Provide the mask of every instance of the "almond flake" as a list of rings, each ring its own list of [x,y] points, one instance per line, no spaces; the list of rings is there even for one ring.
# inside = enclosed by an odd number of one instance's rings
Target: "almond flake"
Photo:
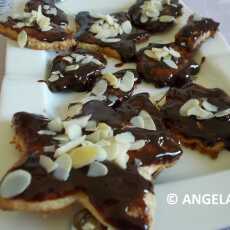
[[[97,122],[93,120],[90,120],[87,124],[85,128],[86,131],[95,131],[97,128]]]
[[[77,64],[73,65],[70,65],[65,67],[65,72],[69,72],[78,70],[80,66]]]
[[[81,137],[82,135],[82,131],[81,127],[77,124],[72,123],[71,125],[71,123],[63,126],[65,126],[65,132],[69,138],[70,140],[74,140]]]
[[[124,74],[124,75],[120,82],[120,83],[119,87],[121,91],[126,92],[127,92],[131,91],[135,83],[135,77],[133,73],[134,72],[128,71]]]
[[[179,111],[181,116],[188,116],[188,111],[190,108],[199,106],[199,100],[195,99],[191,99],[187,101],[180,109],[180,111]]]
[[[137,150],[141,149],[146,145],[146,141],[144,140],[138,140],[132,144],[129,150]]]
[[[202,102],[202,107],[206,110],[210,112],[217,112],[218,111],[218,107],[208,102],[207,99],[204,99]]]
[[[121,27],[124,32],[124,33],[129,34],[132,32],[132,26],[130,21],[128,20],[126,21],[124,21],[121,25]]]
[[[176,64],[172,59],[164,58],[163,61],[165,64],[171,68],[176,69],[178,69],[178,66]]]
[[[115,140],[119,142],[120,143],[133,143],[135,142],[135,138],[133,134],[130,132],[124,132],[119,134],[118,133],[115,137]]]
[[[52,120],[48,123],[48,129],[54,132],[60,132],[62,131],[64,127],[63,128],[63,123],[61,119],[60,118],[56,118]]]
[[[108,85],[107,81],[103,80],[99,80],[101,81],[98,81],[92,90],[92,94],[95,94],[93,95],[99,96],[104,95],[104,94],[107,90]]]
[[[104,38],[100,40],[106,43],[116,43],[121,41],[121,39],[119,38]]]
[[[28,36],[26,31],[24,30],[23,30],[18,34],[17,41],[20,48],[24,48],[26,45],[28,40]]]
[[[64,154],[60,156],[55,162],[58,166],[55,170],[53,175],[54,175],[55,178],[62,181],[67,181],[69,177],[72,167],[72,161],[71,157],[68,154]]]
[[[148,17],[144,15],[143,14],[140,18],[141,23],[146,23],[148,21]]]
[[[87,175],[89,177],[102,177],[107,175],[108,174],[108,170],[107,166],[99,162],[94,162],[90,165]]]
[[[159,17],[159,21],[165,23],[174,22],[175,21],[175,17],[166,15],[163,15]]]
[[[84,146],[83,146],[73,149],[69,154],[71,158],[73,163],[73,167],[76,169],[78,169],[86,166],[91,164],[92,163],[96,160],[97,160],[98,156],[99,155],[102,148],[102,147],[95,145],[86,145]]]
[[[86,136],[83,136],[75,140],[69,142],[65,144],[56,150],[54,156],[56,158],[63,154],[67,153],[71,150],[80,145],[81,145],[81,144],[85,139]]]
[[[145,126],[143,117],[140,116],[136,116],[134,117],[130,120],[131,124],[135,127],[142,128],[146,127]]]
[[[58,167],[57,163],[53,161],[50,157],[43,155],[41,155],[39,161],[39,163],[42,167],[43,168],[45,169],[47,173],[51,173],[52,172]]]
[[[110,73],[106,73],[102,76],[103,78],[103,79],[107,80],[109,84],[110,85],[114,88],[118,88],[120,82],[119,80],[114,74]]]
[[[229,116],[230,114],[230,108],[219,112],[215,114],[215,117],[220,118],[218,117],[222,117]]]
[[[53,137],[53,141],[54,140],[58,141],[62,143],[66,143],[70,141],[69,137],[66,135],[60,135]]]
[[[88,123],[91,117],[91,115],[85,115],[87,116],[82,116],[77,118],[66,121],[63,122],[64,127],[66,127],[71,125],[75,125],[75,124],[81,127],[82,128],[86,127],[86,126]]]
[[[144,128],[148,130],[151,130],[156,131],[157,129],[155,124],[150,114],[147,112],[143,110],[142,110],[139,115],[140,116],[143,118],[144,122]]]
[[[21,194],[28,188],[31,183],[31,180],[32,178],[30,173],[26,171],[22,170],[17,170],[11,172],[6,175],[1,183],[0,188],[0,196],[4,198],[12,198],[17,196]]]
[[[73,61],[73,58],[70,56],[64,56],[62,59],[70,63],[74,62]]]
[[[42,135],[55,136],[56,134],[57,133],[50,130],[39,130],[37,133],[40,135]]]

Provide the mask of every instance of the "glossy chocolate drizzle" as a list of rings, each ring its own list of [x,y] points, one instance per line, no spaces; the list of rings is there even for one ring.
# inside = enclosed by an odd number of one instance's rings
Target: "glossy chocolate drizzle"
[[[110,172],[104,177],[95,178],[87,177],[88,166],[77,170],[72,169],[69,179],[65,182],[57,180],[51,174],[47,174],[45,170],[39,166],[39,155],[29,151],[27,160],[18,168],[23,169],[31,173],[32,177],[32,182],[28,189],[17,198],[29,201],[41,201],[59,198],[79,192],[83,192],[87,194],[92,204],[111,225],[119,229],[149,229],[147,216],[145,212],[146,205],[143,199],[146,191],[152,192],[152,183],[146,180],[138,173],[135,161],[136,157],[145,165],[174,162],[180,157],[181,151],[178,145],[164,129],[157,131],[150,131],[142,129],[131,128],[129,122],[130,117],[138,113],[143,109],[149,112],[156,123],[156,127],[164,127],[160,122],[159,113],[153,106],[149,100],[147,94],[140,94],[132,97],[126,101],[118,108],[108,107],[104,102],[96,101],[87,102],[83,109],[83,114],[91,113],[94,120],[101,122],[106,122],[113,127],[116,133],[128,130],[132,132],[137,139],[147,139],[147,145],[141,150],[129,152],[130,158],[127,169],[124,170],[112,163],[104,161]],[[14,115],[13,124],[16,130],[16,134],[23,137],[25,141],[30,135],[31,141],[24,143],[33,146],[39,140],[37,132],[41,129],[45,129],[49,121],[41,116],[25,113],[18,113]],[[136,218],[128,215],[127,210],[132,210],[133,207],[142,210],[140,215]],[[43,135],[49,143],[50,139],[47,135]],[[52,157],[53,153],[46,153]]]
[[[219,25],[220,24],[216,22],[212,19],[208,18],[201,18],[197,20],[196,20],[194,16],[190,16],[187,23],[177,34],[175,38],[175,42],[177,45],[182,47],[188,49],[190,52],[195,50],[200,47],[201,44],[208,38],[214,36],[218,29]]]
[[[93,23],[99,19],[92,17],[91,17],[89,12],[81,12],[77,14],[76,19],[77,29],[76,40],[81,42],[86,43],[97,45],[103,47],[109,47],[117,51],[120,55],[122,60],[125,61],[129,61],[134,59],[136,52],[136,46],[135,44],[139,42],[146,41],[149,37],[150,35],[146,32],[142,30],[134,28],[130,34],[125,34],[125,33],[117,37],[121,39],[121,41],[112,43],[107,43],[95,38],[95,35],[89,31],[90,28]],[[119,13],[116,13],[112,14],[118,21],[120,23],[130,19],[128,14],[123,12]]]
[[[59,25],[63,25],[63,26],[68,24],[68,22],[67,15],[61,9],[57,8],[54,1],[52,0],[31,0],[27,2],[25,6],[25,12],[30,12],[34,10],[37,11],[40,5],[42,8],[42,12],[45,16],[50,18],[52,23]],[[44,6],[48,6],[51,8],[55,8],[57,12],[57,14],[51,14],[47,13],[47,11],[44,7]]]
[[[90,91],[93,87],[94,86],[97,79],[101,74],[101,70],[105,68],[105,64],[107,63],[106,59],[101,54],[87,51],[83,49],[80,49],[76,48],[72,53],[82,55],[88,55],[92,56],[96,59],[102,63],[102,65],[97,64],[93,62],[90,62],[85,64],[73,62],[74,63],[70,63],[66,60],[62,58],[66,57],[71,56],[71,53],[65,55],[59,55],[53,60],[51,72],[60,71],[64,77],[60,77],[57,81],[51,82],[47,81],[47,83],[51,91],[55,92],[78,91],[76,92]],[[79,64],[79,68],[75,70],[66,72],[65,68],[70,65],[74,65],[75,64]]]
[[[199,73],[200,69],[200,65],[195,62],[192,58],[192,53],[188,52],[184,49],[178,46],[174,42],[169,44],[151,44],[145,48],[141,50],[137,56],[137,70],[141,77],[143,77],[147,82],[154,83],[156,87],[172,86],[176,87],[180,87],[189,82],[193,81],[193,76]],[[162,61],[155,60],[149,57],[145,54],[145,50],[150,50],[153,48],[161,48],[165,46],[167,47],[171,47],[182,55],[180,58],[173,58],[173,60],[177,65],[177,69],[172,68],[167,65]]]
[[[25,30],[29,36],[38,40],[42,42],[47,42],[64,41],[68,39],[72,39],[73,38],[72,34],[68,33],[61,27],[55,24],[51,23],[52,29],[48,31],[41,31],[36,23],[34,25],[30,27],[26,26],[22,28],[17,28],[15,27],[18,22],[23,22],[23,19],[14,19],[10,17],[7,18],[9,19],[5,22],[0,22],[3,26],[8,27],[17,32],[18,33],[19,33],[23,30]]]
[[[135,4],[129,9],[129,14],[131,18],[133,24],[143,29],[151,32],[152,33],[163,32],[172,27],[175,23],[174,21],[170,22],[160,22],[159,20],[153,21],[150,18],[147,22],[143,23],[140,20],[142,14],[142,10],[141,6],[143,5],[146,0],[137,0]],[[172,16],[176,18],[182,15],[182,11],[183,5],[179,4],[178,0],[172,0],[170,4],[164,4],[162,11],[160,12],[160,16],[166,15],[168,16]]]
[[[230,108],[230,98],[225,92],[220,89],[208,89],[203,87],[196,84],[189,84],[180,89],[173,88],[168,92],[167,97],[167,102],[162,109],[162,113],[166,126],[172,130],[172,132],[176,132],[181,134],[187,138],[194,138],[198,139],[207,146],[214,146],[218,142],[224,142],[225,148],[230,149],[230,115],[223,117],[219,118],[215,118],[204,120],[197,120],[194,116],[186,117],[181,116],[179,112],[180,109],[183,104],[190,99],[194,98],[201,99],[206,98],[208,102],[218,107],[218,111],[221,111]]]

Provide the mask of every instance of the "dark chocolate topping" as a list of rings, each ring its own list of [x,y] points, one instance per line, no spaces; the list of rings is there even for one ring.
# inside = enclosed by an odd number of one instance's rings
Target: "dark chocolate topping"
[[[94,101],[88,102],[83,108],[83,114],[92,114],[92,119],[101,122],[106,122],[114,128],[115,133],[129,131],[133,133],[137,140],[144,139],[147,141],[147,145],[140,150],[128,152],[130,158],[127,169],[124,170],[112,163],[108,162],[104,162],[110,172],[104,177],[93,178],[87,176],[88,166],[80,169],[72,169],[69,179],[66,182],[55,179],[52,174],[47,174],[45,170],[39,165],[39,155],[30,153],[27,160],[18,168],[23,169],[31,173],[32,177],[32,183],[25,192],[17,197],[18,198],[29,201],[41,201],[59,198],[79,192],[83,192],[87,194],[92,204],[106,220],[113,226],[119,229],[144,229],[149,229],[146,211],[147,207],[143,199],[146,191],[152,192],[152,184],[139,175],[137,169],[136,158],[141,161],[143,166],[148,166],[152,164],[162,164],[174,162],[180,157],[181,151],[178,145],[163,127],[160,122],[159,113],[154,107],[148,99],[148,94],[139,94],[122,103],[121,106],[114,108],[107,106],[104,102]],[[14,115],[14,125],[17,134],[25,139],[29,138],[31,141],[25,143],[32,146],[37,143],[38,137],[37,131],[41,129],[47,129],[48,120],[41,116],[25,113],[18,113]],[[129,121],[131,117],[138,114],[141,110],[145,110],[150,113],[155,122],[158,129],[160,130],[152,131],[136,128],[131,128]],[[127,210],[134,210],[141,210],[139,217],[133,217],[127,214]],[[45,145],[49,145],[50,137],[46,135],[43,136],[48,139]],[[53,153],[46,153],[48,156],[53,157]]]
[[[14,19],[10,17],[9,17],[7,21],[8,22],[1,22],[2,25],[8,27],[9,27],[13,30],[19,33],[23,30],[25,30],[30,37],[33,38],[34,38],[42,42],[47,42],[64,41],[68,39],[73,39],[72,34],[67,33],[64,29],[59,26],[58,26],[55,24],[51,24],[52,28],[51,30],[47,31],[41,31],[38,26],[39,25],[35,24],[31,27],[25,26],[27,27],[20,28],[16,28],[15,25],[19,22],[23,22],[23,20],[19,19]]]
[[[187,138],[195,138],[201,140],[204,144],[208,146],[212,146],[219,142],[224,142],[226,148],[230,150],[230,115],[225,117],[208,119],[204,120],[197,120],[195,116],[185,117],[181,116],[179,112],[180,108],[190,99],[201,99],[206,98],[208,102],[218,107],[218,111],[221,111],[230,108],[230,97],[223,91],[219,89],[208,89],[198,85],[194,84],[190,84],[180,89],[173,88],[168,92],[167,97],[167,101],[166,105],[162,108],[162,112],[166,126],[172,130],[172,132],[177,132],[181,134]]]
[[[129,34],[123,34],[117,37],[121,39],[122,40],[118,42],[110,43],[104,42],[96,38],[94,34],[89,31],[90,28],[93,23],[99,19],[95,18],[94,18],[90,16],[89,12],[79,12],[76,17],[77,29],[78,31],[76,35],[76,39],[81,42],[86,43],[102,46],[100,47],[109,47],[116,50],[120,55],[123,61],[128,61],[132,60],[135,56],[136,52],[136,47],[135,43],[144,41],[148,39],[149,35],[148,33],[142,30],[137,29],[133,28],[133,31]],[[114,13],[116,14],[112,14],[119,22],[120,23],[130,19],[128,14],[126,13]]]
[[[175,43],[179,46],[183,47],[189,50],[189,51],[193,51],[195,50],[208,38],[215,35],[216,31],[218,30],[219,24],[212,19],[208,18],[202,18],[199,20],[195,20],[194,16],[190,16],[187,23],[177,34],[175,38]]]
[[[172,86],[176,87],[180,87],[189,82],[193,81],[193,76],[197,74],[200,69],[200,65],[195,62],[192,58],[192,53],[187,52],[186,50],[178,46],[173,43],[169,44],[151,44],[147,47],[141,50],[137,56],[137,70],[141,77],[148,82],[154,83],[157,87]],[[175,50],[180,53],[181,57],[179,58],[174,58],[173,56],[173,60],[177,65],[177,69],[172,68],[167,65],[162,61],[155,60],[147,56],[144,52],[145,50],[149,50],[154,47],[159,48],[165,47],[171,47]]]
[[[93,87],[98,77],[101,73],[101,70],[105,68],[106,60],[101,54],[87,51],[83,49],[75,49],[74,52],[64,55],[60,55],[56,57],[53,61],[51,72],[59,71],[63,75],[56,81],[50,82],[48,79],[47,83],[51,91],[55,92],[76,91],[80,92],[85,91],[90,91]],[[75,58],[72,58],[73,62],[70,63],[62,58],[71,57],[71,54],[88,55],[92,56],[96,59],[102,63],[100,64],[92,62],[84,63],[80,62],[83,61],[76,62]],[[74,65],[79,64],[79,68],[75,70],[66,72],[65,70],[66,66]]]
[[[153,21],[149,19],[147,22],[143,23],[140,20],[142,14],[141,9],[142,11],[141,6],[144,4],[145,0],[137,0],[135,4],[129,9],[129,14],[131,18],[133,24],[152,33],[163,32],[172,27],[175,23],[174,21],[170,22],[160,22],[159,20],[155,21]],[[166,15],[168,16],[172,16],[176,18],[182,15],[182,10],[183,6],[177,2],[179,1],[177,0],[172,0],[170,5],[168,4],[164,4],[163,9],[160,13],[160,16]]]
[[[67,15],[61,9],[57,8],[53,0],[30,0],[30,1],[26,3],[25,8],[25,12],[30,12],[33,10],[37,11],[39,6],[43,7],[42,8],[42,12],[45,16],[50,18],[52,23],[59,25],[67,25],[68,23]],[[57,14],[53,14],[49,13],[49,10],[45,9],[44,6],[47,7],[47,6],[51,7],[49,9],[55,8],[57,12]]]

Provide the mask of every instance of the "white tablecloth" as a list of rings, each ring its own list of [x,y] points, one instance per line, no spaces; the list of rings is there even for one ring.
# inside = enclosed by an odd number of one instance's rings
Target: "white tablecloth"
[[[184,0],[185,3],[195,11],[201,15],[212,17],[221,23],[221,25],[220,29],[227,39],[227,40],[230,44],[230,0]],[[5,49],[6,40],[4,38],[0,37],[0,76],[2,76],[3,76],[4,72]]]

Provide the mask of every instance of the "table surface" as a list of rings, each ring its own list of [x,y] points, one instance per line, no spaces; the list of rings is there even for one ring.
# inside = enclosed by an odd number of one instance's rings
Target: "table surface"
[[[228,24],[229,22],[230,10],[229,12],[230,6],[230,0],[184,0],[185,3],[193,10],[199,14],[203,16],[206,16],[211,17],[215,19],[221,23],[220,31],[223,33],[229,43],[230,43],[230,28]],[[4,76],[4,67],[5,55],[6,39],[2,37],[0,37],[0,79],[1,81],[3,74]]]

